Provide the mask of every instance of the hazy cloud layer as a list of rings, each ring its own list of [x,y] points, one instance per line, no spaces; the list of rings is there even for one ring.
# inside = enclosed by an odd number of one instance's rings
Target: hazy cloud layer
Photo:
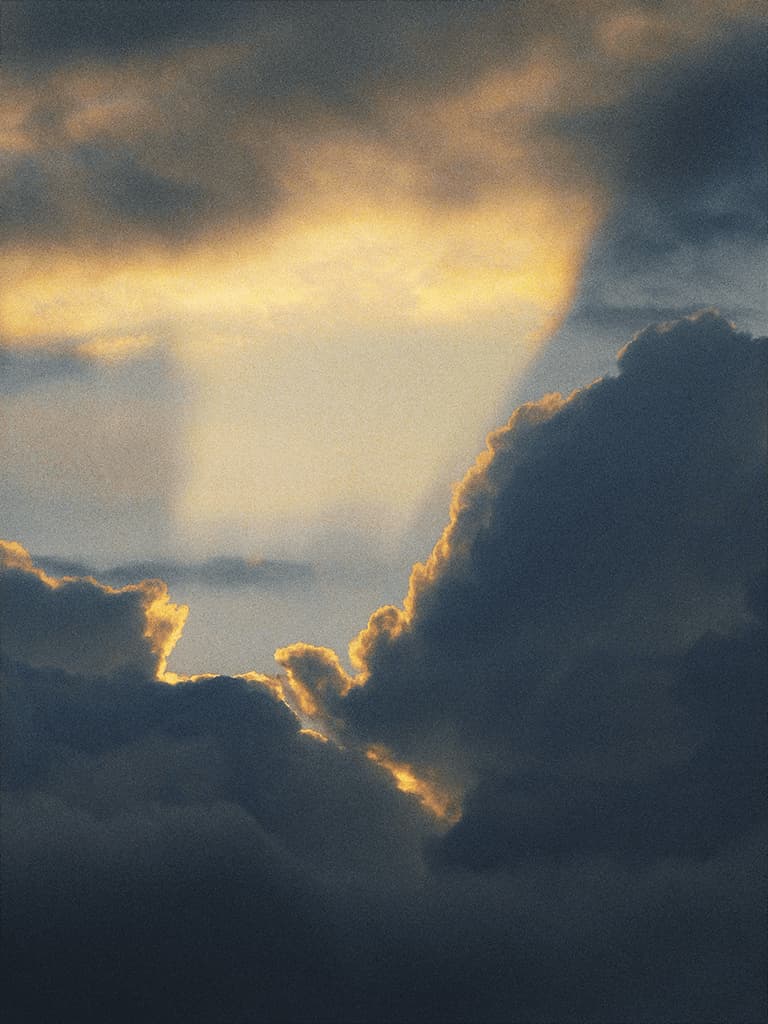
[[[149,318],[200,320],[211,302],[188,303],[172,283],[181,268],[193,277],[204,252],[208,280],[231,262],[232,247],[246,259],[262,246],[347,212],[365,220],[378,238],[383,218],[399,217],[423,239],[422,269],[445,314],[451,290],[482,315],[485,290],[504,299],[487,269],[502,257],[483,219],[490,205],[501,203],[521,234],[527,207],[520,197],[569,205],[569,242],[560,216],[560,248],[548,262],[580,263],[588,236],[607,213],[606,231],[597,240],[604,280],[628,288],[650,260],[744,236],[764,240],[763,132],[767,91],[762,73],[765,21],[761,5],[752,2],[612,5],[554,2],[513,4],[219,4],[115,5],[5,4],[3,29],[7,99],[6,162],[0,194],[5,252],[14,293],[0,308],[13,343],[48,345],[65,315],[72,335],[158,328]],[[437,266],[428,250],[446,213],[457,219],[471,211],[475,233],[462,226],[466,266],[459,274],[449,234],[440,240]],[[58,295],[58,323],[48,323],[39,304],[41,275]],[[269,269],[267,308],[283,307],[281,275]],[[426,293],[408,294],[428,316],[435,314],[429,283]],[[151,290],[146,274],[161,275],[170,285],[161,295]],[[208,298],[226,302],[231,286],[219,283]],[[19,257],[25,249],[36,253],[34,274]],[[446,259],[453,269],[449,289],[440,286]],[[127,273],[133,300],[126,305],[120,290]],[[481,237],[487,259],[470,254]],[[33,293],[38,317],[29,315]]]
[[[761,130],[751,131],[766,99],[760,56],[765,20],[761,5],[750,2],[609,5],[548,0],[535,3],[420,3],[415,5],[354,3],[240,4],[102,4],[9,3],[4,6],[4,55],[9,88],[9,162],[4,185],[4,232],[77,240],[90,225],[131,240],[187,237],[233,219],[270,217],[291,201],[302,179],[294,157],[310,154],[325,132],[337,142],[352,141],[359,150],[378,138],[392,160],[412,164],[411,199],[440,206],[470,205],[504,176],[523,174],[510,149],[502,167],[477,129],[465,149],[443,132],[456,110],[435,100],[447,94],[475,105],[479,83],[491,103],[497,145],[511,142],[523,126],[527,162],[535,161],[538,177],[597,178],[621,199],[659,206],[668,214],[668,232],[701,238],[703,233],[737,230],[762,219],[758,199]],[[397,169],[385,164],[380,171],[395,190]],[[563,170],[547,158],[567,152],[569,157]],[[28,88],[32,68],[38,83]]]
[[[217,587],[267,587],[297,584],[311,579],[313,573],[310,564],[266,559],[249,559],[233,556],[218,556],[198,562],[167,560],[139,561],[97,570],[79,563],[52,557],[37,557],[36,564],[54,576],[96,576],[101,582],[118,587],[148,579],[161,578],[169,584],[199,584]]]
[[[765,1015],[764,844],[765,487],[766,339],[754,341],[711,313],[640,335],[619,357],[620,373],[564,400],[555,395],[522,409],[498,432],[456,493],[450,523],[427,565],[415,567],[405,609],[381,608],[353,646],[360,675],[350,678],[330,651],[301,644],[278,652],[287,677],[242,676],[162,682],[162,659],[182,618],[158,583],[111,590],[91,580],[56,581],[35,568],[19,545],[5,544],[3,582],[4,942],[11,1019],[254,1021],[667,1021],[755,1021]],[[422,782],[460,795],[464,814],[453,826],[429,812]],[[282,698],[338,741],[308,734]]]
[[[220,550],[224,533],[243,539],[237,550],[270,550],[270,539],[327,521],[379,521],[392,549],[428,502],[440,473],[454,480],[500,415],[494,410],[566,315],[585,273],[573,326],[586,347],[607,318],[618,324],[604,351],[642,325],[637,309],[680,314],[710,302],[752,327],[762,330],[761,253],[764,5],[747,0],[617,3],[534,0],[518,3],[120,4],[5,4],[0,239],[5,275],[0,300],[4,344],[44,355],[15,363],[6,374],[15,392],[37,377],[168,349],[188,389],[183,416],[171,417],[179,445],[154,475],[169,505],[167,525],[195,550]],[[143,506],[130,529],[159,537],[152,554],[173,549]],[[34,504],[34,486],[18,468],[28,452],[23,442],[13,468],[24,504]],[[45,475],[56,476],[61,456],[51,430],[49,458],[35,450]],[[22,539],[35,550],[53,550],[36,525]],[[96,533],[98,512],[69,507],[71,521],[82,513]],[[118,453],[106,482],[127,476]],[[76,356],[71,368],[58,352],[63,339]],[[114,559],[135,557],[126,537]],[[72,529],[59,554],[78,551]],[[69,407],[57,419],[78,419]]]

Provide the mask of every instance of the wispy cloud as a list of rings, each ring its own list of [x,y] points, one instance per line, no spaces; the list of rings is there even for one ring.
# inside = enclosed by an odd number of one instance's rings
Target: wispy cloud
[[[219,556],[200,561],[182,561],[166,559],[139,561],[97,569],[79,562],[53,557],[37,556],[34,562],[48,573],[55,576],[94,577],[112,586],[123,586],[149,579],[161,578],[171,584],[194,583],[215,587],[266,587],[299,584],[313,578],[313,568],[307,563],[265,559],[248,559],[236,556]]]

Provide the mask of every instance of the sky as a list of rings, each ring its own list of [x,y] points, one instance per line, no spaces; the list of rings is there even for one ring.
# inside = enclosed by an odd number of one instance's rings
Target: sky
[[[264,1022],[755,1022],[766,1019],[764,678],[766,659],[766,105],[764,6],[751,0],[290,3],[3,2],[0,8],[0,463],[0,653],[3,689],[3,955],[10,1020]]]

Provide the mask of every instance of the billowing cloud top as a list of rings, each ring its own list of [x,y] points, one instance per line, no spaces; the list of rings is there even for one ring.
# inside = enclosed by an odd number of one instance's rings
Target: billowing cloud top
[[[404,608],[381,608],[352,646],[357,674],[347,674],[332,651],[301,644],[278,651],[285,677],[196,678],[169,685],[157,676],[182,617],[158,582],[112,590],[91,580],[51,580],[14,544],[3,545],[4,942],[12,1019],[259,1021],[728,1021],[760,1020],[766,1013],[763,849],[766,838],[764,750],[766,419],[767,340],[741,334],[713,312],[641,333],[619,356],[619,373],[563,399],[555,395],[519,409],[456,489],[450,522],[427,564],[415,566]]]
[[[406,757],[430,756],[433,736],[449,762],[470,752],[473,766],[521,754],[535,733],[524,712],[544,714],[544,694],[559,688],[584,659],[619,659],[613,671],[622,672],[622,659],[675,657],[707,629],[730,628],[748,615],[748,592],[763,563],[765,482],[765,341],[753,342],[712,313],[644,331],[618,356],[619,373],[563,399],[555,394],[517,410],[507,426],[489,436],[488,448],[455,492],[451,521],[427,563],[414,569],[404,609],[382,608],[351,648],[366,687],[350,691],[348,713],[362,726],[384,731]]]

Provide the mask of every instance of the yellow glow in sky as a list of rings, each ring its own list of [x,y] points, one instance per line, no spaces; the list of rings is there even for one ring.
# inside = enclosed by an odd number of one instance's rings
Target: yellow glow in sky
[[[226,524],[241,531],[245,543],[260,543],[301,521],[367,520],[396,535],[418,511],[450,453],[456,461],[469,458],[496,412],[496,405],[568,309],[587,247],[603,210],[600,188],[579,173],[565,144],[537,139],[531,127],[535,113],[563,106],[565,74],[544,50],[513,71],[491,74],[458,93],[425,100],[385,95],[378,99],[376,132],[300,110],[287,127],[263,111],[234,120],[227,142],[255,178],[266,135],[281,201],[269,214],[207,225],[191,238],[161,241],[132,227],[99,226],[99,214],[75,175],[62,184],[66,215],[74,226],[69,240],[11,247],[4,253],[6,284],[0,296],[0,332],[16,346],[67,343],[80,357],[110,362],[139,357],[159,342],[168,343],[191,394],[185,413],[183,484],[172,497],[179,533],[204,542]],[[72,109],[63,126],[69,144],[97,141],[133,145],[144,130],[156,143],[142,151],[156,173],[193,174],[209,188],[234,187],[230,162],[221,158],[222,187],[203,152],[168,149],[156,98],[194,91],[212,65],[239,60],[237,47],[158,68],[84,69],[61,76],[56,86]],[[190,113],[182,103],[176,130],[188,131]]]

